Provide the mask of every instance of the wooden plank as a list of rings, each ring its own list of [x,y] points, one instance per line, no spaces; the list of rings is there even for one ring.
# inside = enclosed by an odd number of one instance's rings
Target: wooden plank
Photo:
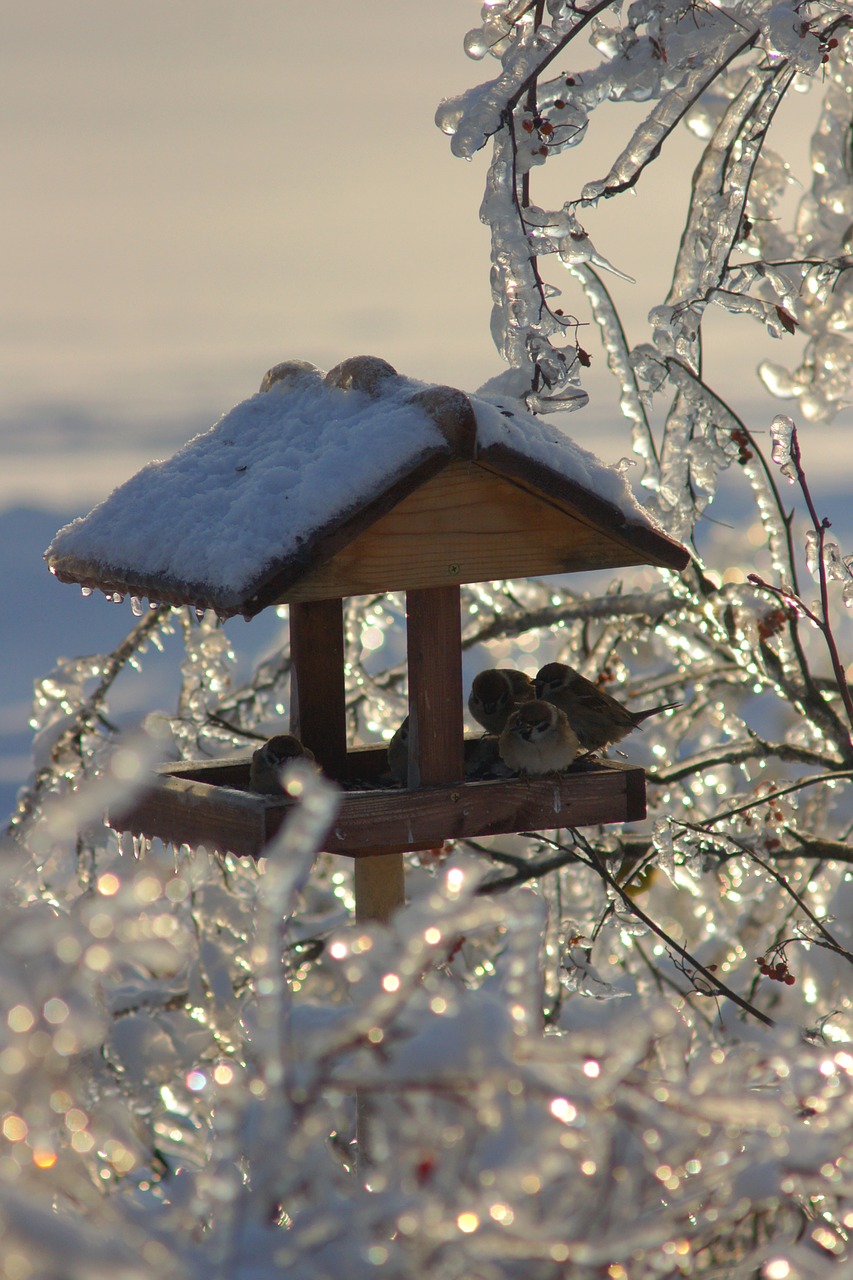
[[[399,849],[439,847],[445,839],[636,821],[645,816],[645,774],[640,767],[600,763],[550,778],[494,780],[404,791],[385,789],[344,792],[339,814],[324,843],[327,851],[354,857],[399,856]],[[110,813],[109,820],[114,829],[154,836],[175,844],[199,844],[244,856],[258,857],[286,819],[293,802],[286,796],[279,800],[178,777],[165,777],[158,786],[139,798],[131,810]]]
[[[339,598],[291,604],[290,609],[290,632],[292,667],[291,680],[291,730],[314,754],[317,760],[331,777],[341,777],[346,763],[346,717],[345,704],[343,606]]]
[[[460,588],[456,585],[407,591],[407,653],[409,688],[409,787],[461,781],[464,777],[463,704],[461,664],[461,615]]]
[[[228,851],[247,856],[258,856],[268,840],[266,802],[258,795],[172,776],[138,797],[130,809],[120,808],[109,811],[108,822],[116,830],[160,839],[167,844],[203,845],[209,850]]]
[[[641,820],[645,815],[644,776],[642,769],[600,769],[589,773],[560,775],[554,778],[501,780],[460,784],[456,787],[433,787],[392,796],[378,792],[348,793],[326,844],[327,851],[357,857],[370,839],[373,845],[439,846],[444,840],[502,834],[525,830],[543,830]],[[277,816],[271,811],[268,817],[274,822]]]
[[[553,469],[542,460],[519,453],[507,442],[495,441],[478,451],[478,463],[526,489],[543,501],[548,501],[586,521],[634,556],[643,556],[641,563],[659,565],[681,570],[690,562],[690,554],[686,547],[643,521],[635,521],[616,504],[594,489],[587,489],[580,480]],[[637,563],[634,559],[615,563]]]
[[[631,546],[630,536],[610,537],[606,528],[559,508],[552,501],[473,462],[452,461],[334,555],[328,562],[301,578],[280,597],[284,600],[295,601],[516,577],[528,577],[649,562],[647,553]]]

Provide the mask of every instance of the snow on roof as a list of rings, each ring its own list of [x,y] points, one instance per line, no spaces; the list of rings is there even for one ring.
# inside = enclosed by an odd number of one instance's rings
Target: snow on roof
[[[357,356],[326,375],[299,361],[277,366],[265,378],[260,392],[233,408],[210,430],[193,438],[170,459],[150,463],[87,515],[61,529],[44,555],[59,578],[171,602],[195,602],[227,614],[243,611],[260,584],[289,561],[310,568],[312,539],[381,501],[383,493],[434,460],[508,450],[543,475],[582,489],[615,509],[619,524],[668,542],[636,502],[623,476],[578,446],[562,432],[527,413],[520,403],[491,401],[401,378],[382,360]]]
[[[592,453],[578,445],[558,427],[529,413],[520,401],[470,395],[469,399],[476,415],[478,447],[483,450],[493,445],[503,445],[533,462],[537,462],[614,505],[632,522],[662,532],[659,526],[637,502],[623,473],[616,468],[604,463]]]

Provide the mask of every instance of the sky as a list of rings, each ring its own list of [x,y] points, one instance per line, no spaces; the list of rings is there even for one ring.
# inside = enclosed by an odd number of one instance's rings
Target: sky
[[[150,459],[165,455],[255,390],[265,369],[283,358],[308,358],[324,369],[355,353],[379,354],[407,375],[473,390],[502,367],[489,339],[488,234],[478,216],[488,156],[458,161],[432,120],[439,101],[496,73],[496,62],[474,63],[461,51],[464,32],[479,20],[478,0],[332,0],[308,5],[289,0],[74,0],[0,0],[0,153],[4,171],[3,287],[0,293],[0,449],[0,509],[18,503],[85,510]],[[684,132],[642,180],[637,194],[607,203],[587,223],[600,252],[638,283],[612,282],[632,342],[647,339],[645,316],[666,291],[697,147]],[[604,172],[643,111],[630,106],[597,111],[588,142],[536,175],[535,199],[561,203]],[[779,359],[779,344],[758,338],[749,320],[735,320],[706,358],[758,425],[781,407],[770,401],[760,408],[753,368],[764,355]],[[630,446],[592,337],[591,406],[566,420],[577,441],[616,462]],[[793,124],[804,165],[808,104],[799,99]],[[566,276],[566,308],[580,314],[582,304]]]

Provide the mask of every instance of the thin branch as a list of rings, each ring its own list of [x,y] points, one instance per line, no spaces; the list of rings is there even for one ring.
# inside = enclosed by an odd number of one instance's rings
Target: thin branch
[[[462,643],[463,651],[477,644],[520,634],[537,629],[547,629],[564,622],[574,620],[596,620],[609,621],[629,617],[644,617],[653,622],[675,609],[683,602],[669,589],[657,591],[607,595],[593,599],[583,599],[514,614],[497,615],[476,631],[467,634]]]
[[[794,901],[817,929],[829,949],[842,956],[849,962],[853,964],[853,954],[836,941],[826,928],[823,923],[808,906],[801,896],[791,885],[787,878],[753,852],[749,855],[751,859],[763,868],[765,872],[773,878]]]
[[[591,22],[601,13],[612,6],[614,0],[600,0],[597,4],[590,9],[583,11],[581,18],[571,29],[537,65],[534,72],[521,83],[507,101],[507,107],[511,112],[529,91],[531,84],[537,80],[552,62],[556,60],[573,39]]]
[[[792,433],[791,450],[791,459],[796,468],[797,478],[819,540],[819,554],[818,565],[821,607],[823,618],[822,632],[830,655],[833,671],[851,727],[853,729],[853,699],[847,681],[844,666],[841,661],[831,623],[826,570],[824,555],[825,534],[827,522],[819,518],[801,462],[801,453],[797,431],[795,426]]]
[[[786,824],[782,829],[801,847],[789,850],[782,849],[774,853],[774,860],[785,857],[806,857],[818,860],[828,860],[844,863],[853,864],[853,845],[846,842],[802,832]]]
[[[69,723],[53,744],[50,754],[51,762],[57,761],[65,750],[75,744],[79,744],[85,731],[98,724],[112,729],[102,712],[102,705],[115,681],[133,657],[172,612],[172,606],[165,604],[150,610],[135,624],[122,642],[104,660],[101,679],[89,695],[79,703],[69,719]],[[10,836],[34,811],[37,798],[44,784],[54,776],[50,765],[40,770],[32,787],[23,794],[3,833]]]
[[[752,1005],[726,984],[712,971],[708,969],[655,922],[620,885],[591,845],[587,844],[584,857],[574,851],[578,860],[586,862],[618,896],[627,910],[643,922],[648,928],[677,953],[686,964],[703,976],[715,992],[724,996],[744,1011],[768,1026],[775,1026],[774,1020]],[[554,847],[568,852],[563,845],[539,836]]]
[[[700,770],[725,765],[736,765],[755,759],[773,757],[786,762],[817,766],[825,769],[833,763],[825,755],[812,750],[785,743],[770,743],[759,736],[751,733],[747,742],[734,743],[727,747],[712,749],[700,755],[695,755],[671,768],[659,770],[647,770],[646,775],[648,781],[657,785],[668,785],[694,775]]]
[[[554,846],[563,850],[560,854],[534,862],[529,862],[513,874],[498,879],[488,880],[478,886],[477,893],[483,895],[489,895],[502,892],[521,884],[529,883],[569,864],[583,860],[576,850],[569,850],[562,846]],[[520,832],[519,835],[542,840],[540,833],[530,832]]]
[[[805,788],[839,780],[853,778],[853,769],[845,769],[800,780],[789,785],[767,793],[760,798],[729,809],[706,821],[711,825],[720,822]]]

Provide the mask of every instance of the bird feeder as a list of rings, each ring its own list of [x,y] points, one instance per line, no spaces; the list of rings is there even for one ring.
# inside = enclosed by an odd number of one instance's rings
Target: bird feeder
[[[465,759],[479,741],[463,737],[460,584],[643,564],[682,569],[689,554],[647,518],[620,475],[519,405],[407,380],[376,357],[354,357],[324,375],[302,362],[284,363],[267,373],[260,390],[165,462],[149,464],[86,517],[60,530],[45,557],[58,579],[103,591],[250,618],[271,606],[289,605],[292,670],[290,729],[312,752],[326,774],[343,785],[340,807],[323,848],[355,859],[357,913],[384,920],[403,899],[402,851],[432,848],[447,840],[540,829],[638,820],[645,816],[645,778],[642,768],[595,760],[547,778],[466,780]],[[220,759],[166,765],[131,810],[109,816],[117,830],[257,857],[286,819],[294,800],[250,792],[248,754]],[[402,789],[378,785],[387,768],[385,748],[349,746],[345,705],[343,599],[387,590],[406,592],[409,721],[409,784]]]

